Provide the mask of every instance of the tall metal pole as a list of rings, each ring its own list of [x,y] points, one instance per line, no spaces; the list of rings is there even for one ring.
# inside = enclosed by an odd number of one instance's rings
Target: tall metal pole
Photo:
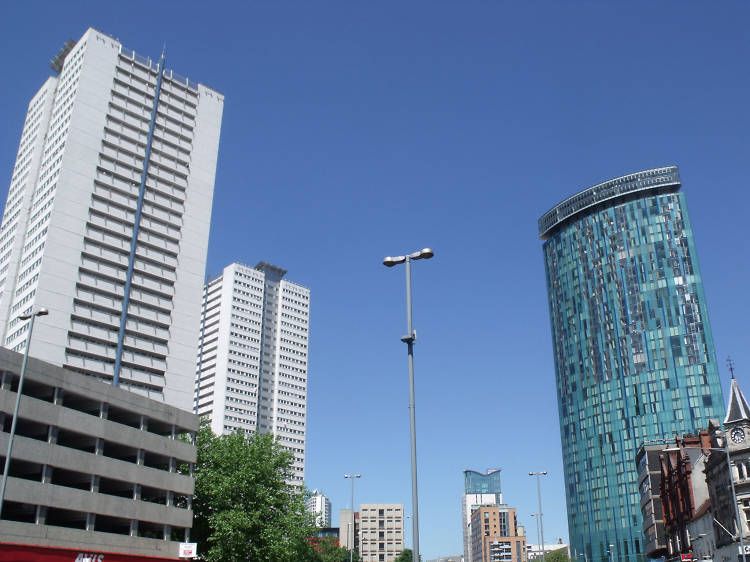
[[[350,556],[349,555],[350,562],[353,562],[353,555],[355,544],[355,539],[354,539],[356,531],[355,526],[354,497],[354,480],[362,476],[359,474],[345,474],[344,477],[351,480],[351,511],[352,515],[351,530],[351,541],[349,550]]]
[[[413,346],[416,339],[416,335],[413,329],[412,320],[411,262],[412,260],[429,259],[434,256],[434,253],[429,247],[405,256],[387,257],[382,262],[387,267],[392,267],[402,263],[406,263],[406,298],[407,320],[407,334],[400,339],[407,344],[410,401],[409,403],[410,415],[411,465],[412,479],[412,498],[413,558],[415,562],[420,562],[419,536],[418,499],[417,468],[415,396],[414,381]]]
[[[538,497],[538,501],[539,511],[538,515],[540,532],[542,545],[542,556],[543,562],[546,562],[546,551],[544,543],[543,526],[543,521],[542,500],[540,482],[540,476],[548,474],[546,471],[540,471],[538,472],[529,472],[529,475],[536,476],[537,481]]]
[[[420,562],[419,549],[418,496],[417,471],[416,434],[414,373],[413,354],[413,346],[415,339],[412,322],[411,264],[411,257],[406,255],[406,298],[407,320],[407,335],[401,339],[407,343],[408,353],[409,398],[410,420],[412,496],[413,557],[414,562]]]
[[[539,522],[540,520],[538,512],[537,514],[532,514],[535,518],[537,534],[537,541],[541,543]]]
[[[8,446],[6,454],[2,479],[2,484],[0,488],[0,519],[2,516],[2,512],[5,496],[11,458],[12,450],[17,423],[20,402],[29,353],[30,344],[35,320],[36,316],[46,315],[48,313],[46,309],[41,309],[35,313],[28,315],[30,319],[29,329],[26,341],[22,365],[20,374],[12,420],[8,442]]]
[[[351,482],[351,511],[352,515],[351,530],[352,534],[351,535],[350,562],[354,561],[353,560],[353,553],[355,545],[355,541],[354,536],[356,529],[355,529],[354,494],[354,477],[350,478]]]

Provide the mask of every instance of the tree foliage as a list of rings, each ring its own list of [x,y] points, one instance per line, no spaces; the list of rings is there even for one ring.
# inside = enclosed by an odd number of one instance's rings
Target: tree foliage
[[[349,562],[350,558],[350,552],[339,545],[337,540],[333,538],[325,538],[323,539],[319,539],[315,547],[316,554],[320,562]],[[352,553],[352,558],[353,562],[359,562],[360,558],[356,551]]]
[[[546,553],[545,558],[546,562],[570,562],[571,560],[567,553],[565,548],[561,548]],[[540,560],[540,558],[537,559]]]
[[[193,538],[198,544],[198,553],[206,561],[311,562],[319,561],[319,556],[307,539],[315,534],[314,517],[305,510],[305,497],[303,491],[287,484],[287,479],[291,476],[292,454],[281,447],[270,434],[257,434],[247,437],[239,433],[217,436],[212,433],[208,424],[202,424],[197,437],[197,461],[195,467],[195,480]]]
[[[394,560],[394,562],[413,562],[413,553],[411,549],[404,549]],[[420,559],[421,561],[421,554]]]

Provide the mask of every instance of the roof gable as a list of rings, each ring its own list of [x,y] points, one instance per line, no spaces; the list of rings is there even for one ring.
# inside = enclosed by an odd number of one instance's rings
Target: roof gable
[[[723,424],[733,423],[741,421],[750,421],[750,407],[742,392],[739,387],[735,378],[731,378],[731,383],[730,398],[726,416]]]

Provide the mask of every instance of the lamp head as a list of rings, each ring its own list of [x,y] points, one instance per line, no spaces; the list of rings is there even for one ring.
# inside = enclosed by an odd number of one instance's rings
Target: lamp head
[[[433,257],[434,256],[434,252],[429,248],[425,248],[421,250],[420,255],[420,259],[429,259]]]
[[[34,312],[27,314],[21,315],[18,317],[22,320],[26,320],[30,319],[34,316],[44,316],[49,314],[49,310],[45,308],[41,308]]]
[[[387,267],[392,267],[398,264],[403,263],[407,260],[405,256],[398,256],[394,257],[388,256],[383,260],[383,264]]]

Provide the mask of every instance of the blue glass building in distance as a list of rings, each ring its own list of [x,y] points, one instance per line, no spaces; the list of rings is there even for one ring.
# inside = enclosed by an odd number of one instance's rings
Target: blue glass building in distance
[[[706,427],[709,419],[723,416],[723,400],[701,276],[678,169],[673,166],[638,172],[597,184],[561,202],[539,219],[539,234],[542,239],[549,304],[564,467],[571,555],[587,562],[643,560],[643,541],[635,461],[636,450],[645,440],[697,431]]]

